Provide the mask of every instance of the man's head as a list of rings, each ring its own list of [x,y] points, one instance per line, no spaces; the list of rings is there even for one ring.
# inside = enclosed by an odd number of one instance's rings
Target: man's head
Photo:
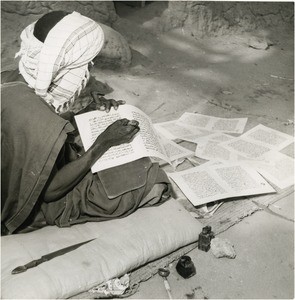
[[[54,107],[57,113],[61,113],[67,111],[75,99],[80,93],[85,86],[89,78],[89,74],[88,65],[101,50],[104,43],[104,36],[102,28],[95,21],[76,12],[70,13],[62,11],[55,11],[45,15],[35,22],[26,27],[21,34],[21,49],[16,56],[20,56],[19,69],[24,78],[31,87],[34,88],[35,92]]]
[[[33,33],[34,35],[39,41],[44,42],[47,35],[52,28],[64,17],[69,14],[69,12],[61,11],[55,11],[48,13],[41,17],[35,24]]]

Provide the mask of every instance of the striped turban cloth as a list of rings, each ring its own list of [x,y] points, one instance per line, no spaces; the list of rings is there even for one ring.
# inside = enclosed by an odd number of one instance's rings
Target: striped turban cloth
[[[23,30],[21,34],[21,48],[15,57],[20,57],[19,66],[19,70],[22,75],[30,87],[34,89],[36,94],[42,97],[47,103],[52,105],[57,113],[62,113],[68,111],[71,105],[84,87],[85,87],[90,76],[89,74],[88,65],[101,50],[104,43],[104,36],[102,28],[94,21],[76,12],[74,12],[62,18],[49,32],[43,44],[33,34],[36,22],[32,23]]]

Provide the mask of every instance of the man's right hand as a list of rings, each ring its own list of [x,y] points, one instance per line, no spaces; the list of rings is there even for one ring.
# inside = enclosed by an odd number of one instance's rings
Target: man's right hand
[[[116,121],[107,127],[104,132],[101,133],[97,139],[96,142],[107,146],[108,147],[116,146],[122,144],[131,142],[134,137],[139,130],[140,130],[138,121],[125,119],[121,119]]]

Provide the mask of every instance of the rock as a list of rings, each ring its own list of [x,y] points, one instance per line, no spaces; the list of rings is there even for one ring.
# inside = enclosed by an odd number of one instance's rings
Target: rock
[[[250,38],[249,38],[247,43],[249,47],[254,49],[261,50],[266,50],[271,46],[274,44],[272,42],[267,40],[266,38],[262,37],[252,37]]]
[[[222,91],[223,94],[228,95],[232,95],[233,93],[234,92],[223,90],[225,91]]]
[[[131,50],[127,41],[119,32],[106,25],[99,23],[102,28],[105,36],[105,40],[104,45],[97,57],[94,60],[94,64],[100,68],[105,68],[114,69],[122,67],[128,67],[131,63]]]
[[[236,257],[236,255],[233,244],[227,239],[215,238],[211,240],[211,251],[215,257],[220,258],[225,257],[230,258],[232,259]]]

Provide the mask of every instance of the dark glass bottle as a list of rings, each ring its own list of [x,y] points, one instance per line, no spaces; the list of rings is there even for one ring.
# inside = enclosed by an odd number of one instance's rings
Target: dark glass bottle
[[[207,252],[210,248],[211,239],[215,238],[214,237],[214,233],[211,230],[211,226],[207,226],[203,227],[202,231],[199,235],[198,244],[198,249],[202,250],[203,251]]]

